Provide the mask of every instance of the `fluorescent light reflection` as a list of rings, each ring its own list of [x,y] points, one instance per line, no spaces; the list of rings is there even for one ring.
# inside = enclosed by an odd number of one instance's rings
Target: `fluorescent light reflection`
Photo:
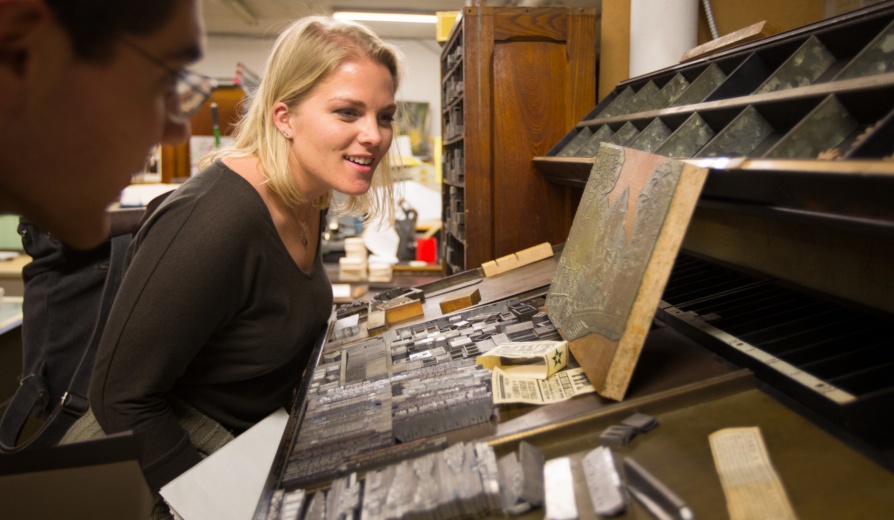
[[[337,12],[333,13],[333,18],[347,20],[363,21],[386,22],[426,23],[433,24],[437,23],[437,16],[431,15],[396,13],[352,12],[343,11],[345,12]]]

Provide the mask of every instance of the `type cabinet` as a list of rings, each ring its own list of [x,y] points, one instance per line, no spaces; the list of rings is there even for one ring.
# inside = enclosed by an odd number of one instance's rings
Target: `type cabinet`
[[[441,53],[442,92],[443,180],[443,256],[448,274],[477,267],[486,262],[543,242],[560,243],[566,239],[580,196],[572,189],[550,183],[535,171],[532,158],[544,155],[563,135],[593,107],[596,99],[596,10],[591,8],[504,8],[466,7]]]

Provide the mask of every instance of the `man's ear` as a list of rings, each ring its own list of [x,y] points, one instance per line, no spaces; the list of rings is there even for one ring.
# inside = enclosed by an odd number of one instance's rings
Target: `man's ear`
[[[40,0],[2,0],[0,4],[0,92],[8,97],[15,93],[14,89],[22,87],[34,65],[34,50],[52,17],[46,6]]]

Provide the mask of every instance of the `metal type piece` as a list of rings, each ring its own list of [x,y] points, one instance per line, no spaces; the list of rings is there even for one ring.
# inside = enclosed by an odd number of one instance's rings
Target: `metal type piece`
[[[754,94],[758,94],[783,90],[810,85],[835,63],[836,57],[814,36],[810,36],[804,43],[755,90]]]
[[[739,114],[718,134],[703,148],[699,151],[698,156],[703,157],[732,156],[747,156],[769,137],[774,131],[773,127],[763,118],[754,106],[750,105]]]
[[[305,501],[306,494],[304,489],[299,489],[284,494],[281,503],[281,512],[278,518],[281,520],[299,520]],[[281,493],[282,489],[277,491]]]
[[[533,445],[522,440],[519,444],[518,454],[523,478],[523,482],[519,498],[537,508],[543,504],[544,496],[543,468],[544,464],[544,457],[542,452]]]
[[[777,142],[767,153],[764,157],[771,158],[815,158],[820,152],[838,146],[852,133],[859,127],[858,123],[841,103],[836,96],[830,95],[825,99]]]
[[[373,304],[370,304],[370,309],[367,316],[367,332],[371,337],[382,333],[386,330],[386,318],[384,310],[373,310]]]
[[[626,425],[611,425],[603,431],[600,437],[600,441],[603,446],[625,446],[636,436],[638,431],[635,427]]]
[[[578,516],[574,493],[574,482],[571,465],[571,458],[563,457],[549,460],[545,464],[544,469],[545,501],[545,519],[550,520],[576,520]]]
[[[597,118],[607,118],[628,113],[626,106],[634,96],[634,92],[632,88],[628,86],[616,96],[602,112],[596,115]]]
[[[492,448],[487,443],[479,442],[474,444],[474,449],[476,460],[476,466],[481,480],[484,493],[485,511],[499,511],[501,507],[501,499],[499,487],[499,475],[496,457]]]
[[[632,123],[628,121],[608,140],[606,142],[610,144],[615,144],[620,146],[624,146],[635,138],[639,134],[639,130]]]
[[[394,478],[386,498],[385,515],[387,519],[399,519],[403,518],[412,510],[413,498],[417,484],[412,467],[411,462],[407,461],[403,461],[396,466]]]
[[[843,70],[836,75],[835,80],[840,80],[867,76],[886,73],[894,70],[894,46],[892,42],[894,38],[894,20],[881,33],[854,58],[848,64]]]
[[[327,494],[326,515],[327,520],[350,520],[355,518],[360,508],[360,483],[358,482],[356,472],[349,475],[335,480]]]
[[[512,314],[516,316],[520,320],[530,320],[532,316],[538,312],[536,308],[526,303],[517,303],[515,304],[509,305],[509,309]]]
[[[326,520],[326,499],[325,492],[319,491],[313,494],[311,498],[306,512],[304,516],[304,520]]]
[[[599,447],[588,453],[581,461],[591,500],[596,514],[602,517],[609,517],[618,515],[626,510],[627,501],[622,482],[614,463],[611,450],[605,447]]]
[[[633,496],[656,517],[661,519],[666,518],[672,520],[693,520],[694,516],[691,510],[683,500],[665,485],[634,460],[627,457],[623,464],[626,477],[627,486]]]
[[[629,143],[629,147],[648,152],[652,152],[658,148],[672,133],[665,123],[659,118],[656,118],[648,125]]]
[[[673,107],[699,103],[709,96],[713,91],[723,83],[727,76],[716,63],[712,63],[683,91],[671,105]]]
[[[591,138],[593,131],[588,127],[582,127],[578,132],[557,154],[558,157],[570,157],[575,155],[578,149],[586,143]]]
[[[621,421],[622,425],[630,426],[635,428],[640,432],[648,432],[658,426],[658,419],[649,415],[638,412]]]
[[[503,511],[507,514],[511,516],[519,515],[528,512],[532,507],[530,504],[520,499],[523,482],[523,475],[516,452],[510,452],[510,453],[498,459],[498,463],[500,478],[500,485],[503,504]]]
[[[690,84],[682,74],[677,73],[663,86],[653,100],[652,109],[659,110],[670,107],[672,104]]]
[[[655,83],[650,80],[638,90],[629,103],[626,107],[627,112],[623,115],[647,111],[654,109],[653,102],[654,97],[658,94],[659,89]]]
[[[601,143],[605,142],[613,136],[614,130],[608,125],[601,125],[593,134],[589,140],[582,146],[578,150],[576,156],[581,157],[591,157],[595,155]]]
[[[395,474],[396,469],[396,465],[391,465],[378,471],[367,472],[364,479],[363,497],[360,520],[384,520],[386,517],[385,513],[387,497]]]
[[[669,157],[686,158],[694,156],[715,134],[713,130],[701,117],[698,113],[693,113],[664,143],[655,150],[656,154],[664,155]]]

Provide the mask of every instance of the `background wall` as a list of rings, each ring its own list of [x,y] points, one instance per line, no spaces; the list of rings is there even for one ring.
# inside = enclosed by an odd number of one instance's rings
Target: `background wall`
[[[402,39],[387,41],[401,50],[404,56],[406,69],[403,83],[397,95],[397,100],[404,101],[428,102],[430,107],[429,136],[440,136],[440,73],[439,66],[440,46],[436,41]],[[220,80],[229,81],[234,78],[238,61],[242,63],[250,70],[258,74],[262,73],[264,65],[273,43],[273,38],[258,38],[223,36],[208,36],[204,58],[193,66],[193,70]]]

